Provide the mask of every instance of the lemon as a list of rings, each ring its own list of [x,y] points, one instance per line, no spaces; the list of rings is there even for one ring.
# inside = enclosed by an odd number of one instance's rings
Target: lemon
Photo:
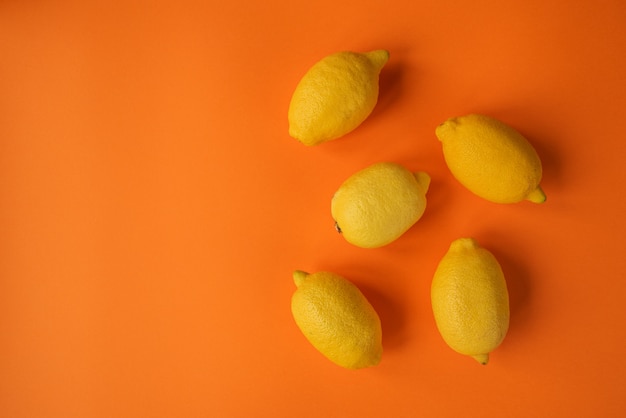
[[[379,73],[390,57],[387,50],[377,50],[365,53],[341,52],[330,55],[313,65],[299,82],[292,96],[288,112],[289,134],[306,145],[315,145],[341,137],[358,127],[369,115],[377,103],[379,88]]]
[[[426,208],[426,195],[430,182],[430,176],[424,172],[413,173],[398,163],[382,162],[372,165],[352,175],[336,191],[331,202],[331,212],[336,228],[349,243],[364,248],[374,248],[386,245],[397,239],[419,220]]]
[[[309,342],[320,352],[335,364],[350,369],[358,369],[378,365],[382,356],[382,333],[380,320],[375,310],[358,288],[351,282],[339,275],[331,272],[319,272],[311,274],[298,270],[293,273],[293,278],[297,288],[291,299],[291,309],[295,322]]]
[[[436,135],[442,143],[445,160],[454,177],[470,191],[483,198],[496,203],[513,203],[526,200],[536,203],[543,203],[547,199],[539,184],[542,177],[542,167],[540,159],[532,145],[517,131],[500,121],[484,115],[471,114],[465,116],[449,119],[436,128]]]
[[[491,252],[481,247],[473,238],[461,238],[452,242],[448,251],[441,260],[435,272],[431,287],[431,295],[432,307],[437,327],[444,340],[453,350],[472,357],[483,364],[487,364],[490,352],[500,345],[508,331],[509,323],[509,303],[507,287],[503,273],[498,262]]]

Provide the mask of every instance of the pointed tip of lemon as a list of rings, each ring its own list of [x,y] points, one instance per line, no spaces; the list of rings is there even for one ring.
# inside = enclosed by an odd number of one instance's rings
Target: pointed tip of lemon
[[[487,365],[489,360],[489,354],[487,353],[488,354],[483,354],[473,355],[472,358],[473,358],[477,361],[483,365]]]
[[[476,239],[469,237],[462,237],[464,238],[459,238],[453,241],[450,246],[450,250],[451,250],[474,249],[479,247],[480,246],[477,241]]]
[[[457,118],[450,118],[445,121],[437,126],[435,130],[435,134],[438,140],[442,142],[448,137],[447,133],[455,129],[457,124]]]
[[[310,273],[305,272],[301,270],[295,270],[293,273],[293,278],[294,282],[296,285],[296,287],[298,287],[302,284],[309,274]]]
[[[423,190],[425,194],[428,190],[430,185],[431,179],[430,175],[429,175],[425,172],[416,172],[414,173],[413,173],[419,185]]]
[[[544,192],[540,186],[536,186],[538,187],[533,190],[529,194],[526,198],[526,200],[531,201],[531,202],[540,204],[545,202],[547,198]]]
[[[369,60],[373,63],[376,68],[380,69],[388,62],[390,55],[389,51],[384,49],[379,49],[381,50],[376,50],[365,53]]]
[[[360,358],[354,362],[349,364],[338,364],[341,366],[348,369],[355,370],[378,366],[382,360],[383,352],[383,348],[381,343],[377,346],[373,346],[370,351],[366,353]]]
[[[290,116],[288,132],[290,136],[295,139],[302,144],[308,147],[312,147],[324,142],[325,140],[303,133],[303,131],[299,125],[291,120],[291,116]]]

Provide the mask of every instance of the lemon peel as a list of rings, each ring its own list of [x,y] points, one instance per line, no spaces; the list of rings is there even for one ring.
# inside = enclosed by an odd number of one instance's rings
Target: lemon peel
[[[451,243],[450,247],[437,266],[431,285],[431,302],[437,328],[447,345],[459,353],[470,356],[485,366],[489,360],[489,354],[502,343],[508,331],[510,314],[508,292],[503,272],[498,262],[491,252],[480,246],[474,238],[459,238]]]
[[[542,163],[536,151],[526,138],[513,128],[498,120],[484,115],[472,114],[449,119],[437,127],[435,132],[437,137],[442,143],[445,161],[454,177],[471,192],[487,200],[497,203],[515,203],[526,199],[536,204],[545,202],[546,196],[539,183],[542,177]]]
[[[331,201],[331,212],[336,228],[349,243],[364,248],[377,248],[395,241],[420,219],[426,208],[426,195],[430,182],[430,176],[424,172],[413,173],[400,164],[389,162],[380,162],[372,165],[350,176],[336,191]]]
[[[379,73],[389,58],[389,52],[385,50],[377,50],[363,53],[344,51],[327,56],[312,66],[301,79],[292,96],[288,111],[289,133],[292,137],[309,146],[316,145],[341,137],[355,129],[369,116],[377,103],[379,90]]]
[[[293,318],[306,339],[322,354],[337,365],[350,369],[359,369],[378,365],[382,356],[382,332],[380,320],[375,310],[356,285],[336,273],[322,271],[310,274],[297,269],[292,276],[297,288],[292,297],[291,306]]]

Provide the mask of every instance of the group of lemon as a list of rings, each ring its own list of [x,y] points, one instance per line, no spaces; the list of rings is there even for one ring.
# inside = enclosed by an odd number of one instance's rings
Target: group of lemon
[[[501,344],[509,328],[509,301],[507,287],[501,267],[495,257],[472,238],[459,238],[452,243],[438,265],[431,284],[431,302],[436,325],[443,339],[454,350],[487,365],[490,352]],[[445,162],[456,179],[474,194],[495,203],[514,203],[525,200],[541,204],[547,198],[539,185],[542,175],[541,161],[532,145],[517,131],[500,121],[484,115],[471,114],[449,119],[436,128],[435,133],[442,144]],[[311,67],[295,88],[288,111],[289,134],[304,144],[311,146],[339,138],[357,128],[370,114],[378,101],[379,75],[389,58],[389,51],[378,50],[365,53],[341,52],[327,56]],[[324,271],[311,274],[298,270],[292,275],[297,288],[292,298],[291,307],[296,324],[312,345],[332,362],[351,370],[378,365],[382,356],[382,332],[380,319],[372,305],[354,284],[337,274]],[[391,162],[379,162],[355,173],[338,188],[331,201],[331,211],[337,229],[350,244],[365,248],[381,247],[397,239],[419,220],[425,210],[430,177],[424,172],[413,173],[401,165]]]

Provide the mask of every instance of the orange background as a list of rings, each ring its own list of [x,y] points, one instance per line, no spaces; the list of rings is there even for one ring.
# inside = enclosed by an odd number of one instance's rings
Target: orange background
[[[60,2],[4,0],[0,6],[0,413],[4,417],[445,417],[449,416],[568,417],[617,417],[626,415],[625,254],[626,7],[621,0],[568,1],[418,0],[293,2],[276,0],[246,4],[226,1],[116,2]],[[499,258],[508,281],[512,313],[510,333],[485,367],[448,349],[436,330],[430,306],[429,280],[452,239],[472,235]],[[487,113],[515,127],[534,144],[544,163],[545,204],[498,205],[479,199],[461,187],[447,170],[433,129],[446,118],[472,112]],[[341,50],[362,51],[386,47],[392,56],[382,73],[379,105],[364,125],[342,139],[309,149],[288,136],[286,114],[292,91],[305,71],[323,56]],[[381,315],[385,351],[380,366],[354,372],[337,367],[312,348],[294,324],[290,311],[293,269],[337,271],[358,285]],[[329,206],[333,191],[352,173],[377,161],[395,161],[433,176],[425,216],[408,233],[387,247],[368,251],[353,247],[334,231]]]

